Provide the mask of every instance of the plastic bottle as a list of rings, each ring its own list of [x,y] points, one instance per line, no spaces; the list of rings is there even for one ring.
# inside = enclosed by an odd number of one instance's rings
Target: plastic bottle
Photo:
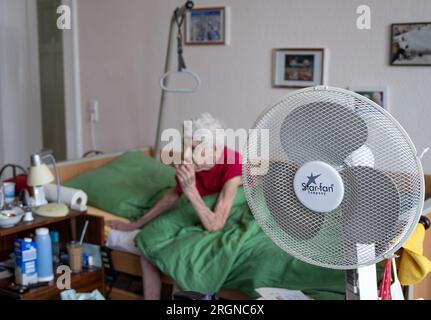
[[[52,253],[53,261],[54,265],[58,265],[60,262],[60,249],[59,236],[59,232],[57,231],[51,231],[50,233],[52,245]]]
[[[35,239],[37,246],[38,263],[37,264],[38,282],[45,282],[50,281],[54,279],[53,270],[52,246],[51,239],[49,233],[49,229],[45,228],[36,229],[36,235]]]

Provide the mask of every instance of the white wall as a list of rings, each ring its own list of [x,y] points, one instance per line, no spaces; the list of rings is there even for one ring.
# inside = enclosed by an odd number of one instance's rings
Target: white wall
[[[0,0],[0,105],[0,163],[16,163],[28,166],[30,154],[41,149],[42,141],[38,63],[36,6],[34,0]]]
[[[227,5],[231,7],[232,15],[231,27],[232,41],[230,46],[210,46],[184,47],[187,65],[201,75],[203,84],[199,93],[192,95],[169,95],[167,101],[167,115],[165,127],[179,127],[180,122],[199,112],[209,111],[233,128],[249,127],[264,108],[290,90],[271,88],[271,49],[278,47],[325,47],[330,49],[329,85],[343,87],[358,85],[388,85],[390,90],[391,112],[401,123],[413,139],[418,148],[431,144],[430,122],[431,118],[431,67],[389,67],[389,42],[390,24],[400,22],[431,21],[431,0],[232,0],[228,1],[196,1],[198,6],[213,5]],[[89,148],[88,116],[86,111],[88,100],[96,98],[100,100],[101,120],[97,125],[97,138],[100,150],[113,151],[146,145],[152,145],[154,141],[160,92],[158,82],[163,69],[169,18],[175,6],[185,2],[181,0],[79,0],[81,78],[85,147]],[[372,10],[372,31],[361,31],[356,29],[356,7],[362,4],[369,4]],[[431,153],[424,160],[425,171],[431,174]]]

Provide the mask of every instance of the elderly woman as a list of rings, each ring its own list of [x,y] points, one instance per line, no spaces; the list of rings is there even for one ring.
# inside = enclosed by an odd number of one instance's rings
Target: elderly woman
[[[209,132],[211,137],[216,137],[220,134],[221,124],[209,114],[204,114],[192,120],[192,130],[186,134],[192,142],[193,160],[188,164],[175,165],[177,186],[162,197],[145,215],[135,222],[129,224],[116,221],[107,222],[113,229],[128,231],[139,229],[165,212],[177,202],[182,194],[189,200],[206,231],[213,232],[223,228],[229,216],[238,188],[242,185],[241,172],[241,157],[238,153],[229,149],[219,141],[225,139],[215,139],[217,143],[213,141],[202,141],[201,135],[195,133],[204,131]],[[152,300],[160,299],[161,291],[161,280],[160,271],[142,255],[141,260],[143,279],[144,298]],[[201,197],[219,193],[218,199],[214,209],[208,208]]]

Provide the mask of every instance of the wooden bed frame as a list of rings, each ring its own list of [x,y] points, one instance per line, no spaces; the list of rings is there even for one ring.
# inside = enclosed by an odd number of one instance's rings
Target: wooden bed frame
[[[70,179],[85,172],[96,169],[105,165],[119,157],[121,153],[107,155],[97,156],[90,158],[84,158],[80,160],[63,162],[58,164],[62,182]],[[129,253],[113,250],[112,257],[114,269],[119,272],[135,276],[142,277],[140,262],[140,257]],[[418,298],[431,299],[431,273],[419,284],[413,287],[413,298]],[[139,300],[143,297],[127,291],[114,288],[111,293],[111,298],[117,300],[127,299],[128,300]],[[221,298],[233,300],[245,300],[251,298],[236,290],[226,289],[222,289],[218,294]],[[424,246],[424,252],[427,257],[431,257],[431,233],[427,231]],[[427,197],[431,197],[431,175],[425,176],[426,192]],[[146,156],[152,157],[154,152],[149,148],[141,149],[142,153]],[[163,275],[162,280],[163,284],[172,284],[172,279]],[[431,212],[429,212],[427,217],[431,218]]]

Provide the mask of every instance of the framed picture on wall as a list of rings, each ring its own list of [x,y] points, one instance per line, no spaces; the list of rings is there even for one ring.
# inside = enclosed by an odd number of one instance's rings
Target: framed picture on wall
[[[348,89],[357,93],[373,101],[382,107],[387,111],[389,111],[389,90],[387,86],[353,86],[348,88]]]
[[[296,88],[301,88],[320,85],[324,84],[324,48],[310,49],[298,49],[274,49],[273,54],[273,87]]]
[[[206,8],[198,8],[190,10],[186,16],[185,28],[186,38],[185,44],[189,45],[222,45],[226,44],[226,11],[227,11],[226,7],[210,7]]]
[[[392,24],[391,29],[391,65],[396,66],[431,66],[431,22],[427,22],[423,23],[414,23]]]

